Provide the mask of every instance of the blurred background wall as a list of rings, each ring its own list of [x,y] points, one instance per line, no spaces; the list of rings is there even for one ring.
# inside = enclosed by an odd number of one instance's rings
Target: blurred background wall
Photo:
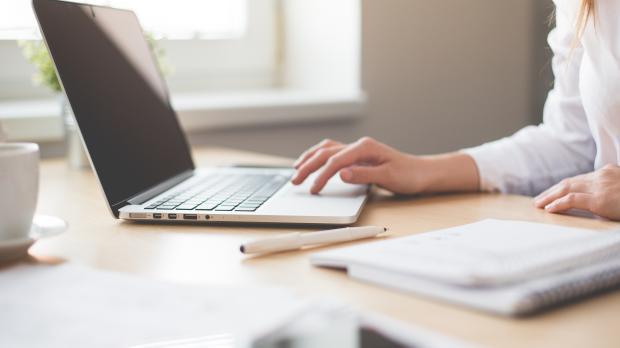
[[[546,36],[549,29],[548,18],[553,8],[551,0],[494,1],[490,0],[443,0],[430,2],[406,0],[362,0],[362,86],[368,98],[364,115],[355,120],[287,125],[225,129],[190,134],[191,143],[225,146],[290,156],[294,156],[307,147],[326,137],[349,142],[366,134],[404,150],[421,154],[449,151],[508,135],[525,125],[540,122],[545,96],[552,82]]]

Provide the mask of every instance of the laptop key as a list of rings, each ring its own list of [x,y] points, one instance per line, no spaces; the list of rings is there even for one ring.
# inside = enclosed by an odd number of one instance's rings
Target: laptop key
[[[245,206],[239,206],[234,209],[236,211],[254,211],[258,209],[260,207],[256,206],[251,206],[253,207]]]
[[[215,211],[231,211],[236,207],[232,206],[218,206],[216,209],[215,207]]]
[[[238,207],[233,210],[236,211],[253,212],[255,211],[259,208],[257,207]]]
[[[237,205],[241,203],[243,201],[241,200],[227,200],[222,204],[229,205]]]
[[[181,205],[175,208],[177,210],[192,210],[197,206],[193,204],[189,205]]]
[[[171,193],[150,204],[148,209],[169,210],[188,210],[247,211],[255,211],[283,185],[287,182],[288,178],[269,174],[233,174],[231,175],[216,175],[210,177],[193,187]]]
[[[266,200],[262,198],[251,197],[245,200],[247,202],[262,202]]]
[[[240,205],[237,207],[252,208],[256,208],[262,205],[260,204],[245,204],[245,203]]]
[[[267,199],[271,196],[270,195],[260,194],[256,194],[249,198],[253,199],[262,200]]]
[[[243,205],[259,205],[263,203],[263,201],[251,201],[247,200],[240,203]]]
[[[195,210],[211,211],[215,209],[215,207],[213,206],[199,206],[194,209]]]

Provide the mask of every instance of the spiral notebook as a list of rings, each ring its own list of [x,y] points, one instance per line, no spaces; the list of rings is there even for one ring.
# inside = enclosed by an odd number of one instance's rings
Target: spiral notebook
[[[562,303],[620,286],[620,231],[595,231],[520,221],[500,220],[489,219],[466,225],[411,236],[327,251],[311,255],[311,262],[316,266],[346,268],[349,275],[353,278],[478,309],[505,315],[527,315]]]

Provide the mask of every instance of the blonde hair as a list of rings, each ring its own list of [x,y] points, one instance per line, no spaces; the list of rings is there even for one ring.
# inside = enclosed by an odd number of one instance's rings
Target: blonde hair
[[[577,37],[580,38],[584,31],[588,21],[591,17],[595,21],[596,13],[595,0],[580,0],[580,7],[577,18],[576,23]]]

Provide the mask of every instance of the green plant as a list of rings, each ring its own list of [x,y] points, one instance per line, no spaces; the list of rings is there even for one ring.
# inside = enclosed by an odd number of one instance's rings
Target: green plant
[[[168,62],[164,48],[160,45],[158,40],[152,34],[148,32],[144,32],[145,38],[150,49],[154,56],[159,69],[162,75],[167,76],[171,75],[173,72],[173,68]]]
[[[33,76],[33,83],[46,87],[55,92],[61,92],[61,87],[56,75],[52,61],[46,48],[42,41],[19,41],[19,44],[26,59],[32,63],[37,70]]]
[[[55,92],[60,92],[62,89],[57,77],[53,64],[48,51],[45,45],[42,41],[19,41],[18,43],[22,50],[24,57],[35,66],[36,71],[33,77],[33,83],[37,85],[46,87]],[[166,76],[172,73],[172,69],[166,60],[165,51],[158,43],[151,33],[145,33],[145,38],[156,60],[161,73]]]

